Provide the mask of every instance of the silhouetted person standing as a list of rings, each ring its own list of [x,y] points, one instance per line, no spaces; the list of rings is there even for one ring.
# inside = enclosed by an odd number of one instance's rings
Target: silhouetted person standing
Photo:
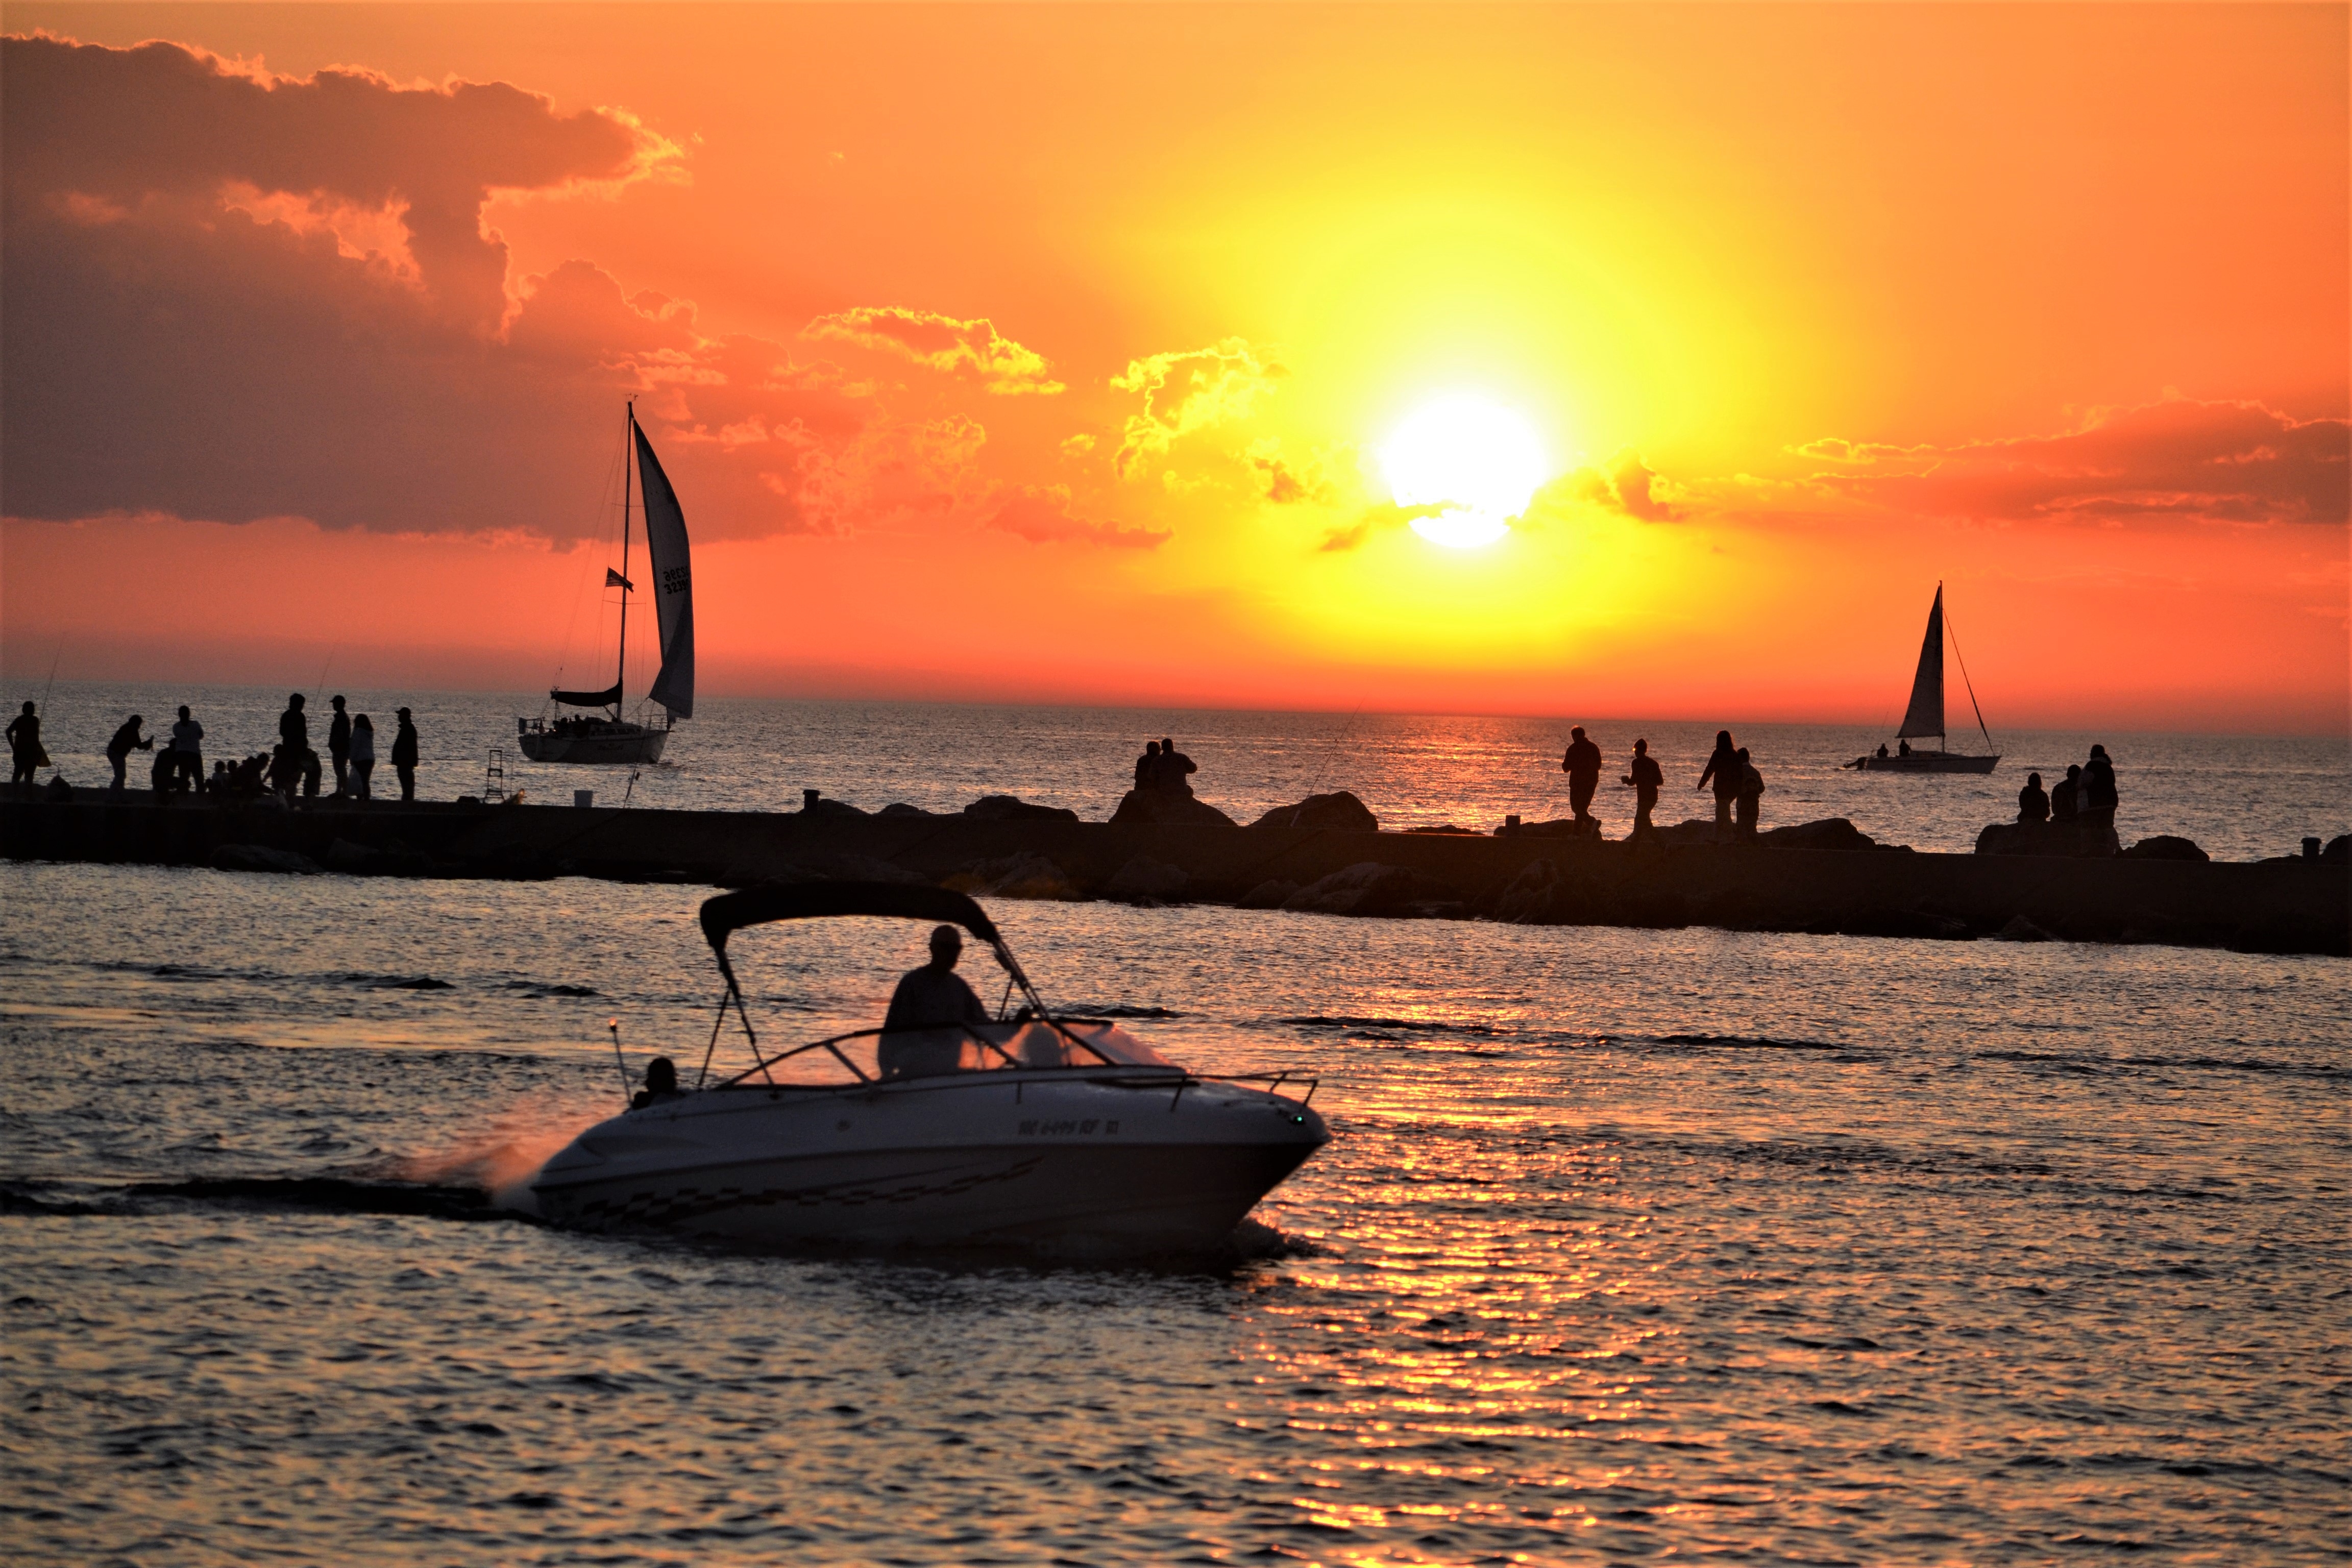
[[[352,720],[346,710],[346,698],[336,694],[331,700],[332,713],[328,734],[328,745],[332,770],[336,780],[334,795],[339,797],[345,795],[349,788],[348,768],[352,744]]]
[[[2039,772],[2029,773],[2028,780],[2018,795],[2018,822],[2021,825],[2038,825],[2045,823],[2051,816],[2051,798],[2044,790]]]
[[[1144,752],[1137,760],[1134,769],[1134,789],[1139,790],[1152,790],[1159,787],[1160,750],[1159,741],[1148,741]]]
[[[1742,781],[1741,764],[1730,731],[1719,731],[1716,743],[1696,787],[1703,790],[1712,781],[1716,812],[1716,836],[1718,840],[1728,837],[1732,823],[1732,809]]]
[[[12,784],[32,784],[38,768],[47,763],[48,759],[41,742],[40,721],[36,703],[26,700],[19,715],[11,720],[5,731],[12,756]]]
[[[372,721],[367,714],[360,714],[353,721],[351,733],[350,758],[353,797],[363,804],[371,799],[371,776],[376,762],[375,739]]]
[[[2083,816],[2085,826],[2109,829],[2113,827],[2119,799],[2116,780],[2113,766],[2103,744],[2093,744],[2088,761],[2083,767],[2082,783],[2084,796]]]
[[[1160,763],[1161,787],[1172,794],[1179,794],[1189,798],[1193,793],[1186,778],[1197,771],[1197,766],[1190,757],[1178,751],[1172,738],[1164,738],[1161,743]]]
[[[1648,755],[1646,739],[1636,739],[1629,773],[1622,781],[1636,789],[1637,808],[1631,839],[1641,839],[1655,834],[1652,815],[1663,785],[1663,773],[1655,760]]]
[[[392,749],[391,759],[400,784],[403,802],[413,802],[415,797],[415,770],[418,764],[419,745],[418,733],[414,724],[410,709],[404,707],[397,709],[398,724]]]
[[[279,719],[280,745],[284,753],[280,770],[283,780],[278,788],[290,798],[294,778],[299,776],[305,795],[315,798],[320,789],[320,769],[316,752],[309,746],[304,697],[299,693],[289,694],[289,706]]]
[[[119,791],[124,789],[127,757],[132,750],[153,750],[153,740],[142,738],[140,730],[143,721],[142,716],[134,713],[115,732],[108,743],[105,752],[112,767],[112,789]]]
[[[175,774],[192,794],[203,788],[202,742],[205,731],[202,724],[194,720],[189,707],[182,704],[177,710],[177,721],[173,725],[169,752]]]
[[[2053,826],[2071,828],[2078,824],[2082,804],[2080,766],[2069,764],[2064,777],[2051,793],[2051,822]]]
[[[1583,728],[1578,726],[1571,729],[1571,742],[1565,752],[1560,767],[1569,775],[1571,807],[1575,822],[1580,829],[1597,831],[1598,825],[1589,809],[1596,790],[1602,763],[1602,755],[1597,745],[1587,738]]]
[[[1738,835],[1744,839],[1756,837],[1760,810],[1760,796],[1765,787],[1760,773],[1752,765],[1748,749],[1742,747],[1736,752],[1737,771],[1738,782],[1735,803],[1737,814],[1736,825]]]

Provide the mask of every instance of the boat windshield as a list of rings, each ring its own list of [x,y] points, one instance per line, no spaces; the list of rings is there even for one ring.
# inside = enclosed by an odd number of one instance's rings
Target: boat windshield
[[[1105,1067],[1135,1067],[1182,1071],[1181,1067],[1117,1024],[1098,1019],[1059,1019],[1052,1021],[1026,1020],[903,1032],[896,1037],[909,1042],[927,1037],[940,1053],[933,1072],[967,1073],[1044,1068],[1099,1069]],[[856,1077],[871,1080],[881,1077],[877,1049],[883,1031],[867,1029],[803,1045],[765,1059],[765,1065],[732,1076],[727,1083],[782,1082],[812,1086],[832,1080],[827,1067],[845,1068]]]

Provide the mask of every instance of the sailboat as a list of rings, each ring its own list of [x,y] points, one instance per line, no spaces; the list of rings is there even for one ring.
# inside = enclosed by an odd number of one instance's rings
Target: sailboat
[[[614,684],[602,690],[551,689],[551,701],[562,706],[611,711],[517,721],[520,750],[533,762],[624,765],[658,763],[676,721],[692,716],[695,665],[689,542],[679,501],[643,430],[635,421],[633,402],[627,411],[627,440],[641,490],[662,664],[647,696],[666,711],[658,729],[623,718],[630,597],[635,589],[628,575],[632,507],[630,464],[624,462],[624,538],[621,567],[606,569],[605,586],[621,590],[620,652]]]
[[[1909,702],[1897,736],[1898,751],[1891,755],[1885,745],[1846,765],[1864,771],[1941,773],[1990,773],[2000,760],[1999,753],[1968,754],[1945,750],[1946,732],[1943,654],[1946,627],[1942,599],[1943,586],[1939,582],[1930,612]],[[1989,748],[1992,744],[1962,660],[1963,681]],[[1913,749],[1910,739],[1935,738],[1936,748]]]

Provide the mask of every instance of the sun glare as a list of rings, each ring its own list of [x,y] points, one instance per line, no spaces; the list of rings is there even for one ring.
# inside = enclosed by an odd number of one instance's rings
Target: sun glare
[[[1454,395],[1423,405],[1395,427],[1378,451],[1380,468],[1398,506],[1444,508],[1411,521],[1414,531],[1431,542],[1452,548],[1473,548],[1499,540],[1547,477],[1545,455],[1532,427],[1516,413],[1472,395]]]

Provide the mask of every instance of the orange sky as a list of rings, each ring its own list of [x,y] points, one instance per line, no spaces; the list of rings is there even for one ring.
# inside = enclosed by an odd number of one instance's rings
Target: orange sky
[[[594,665],[623,397],[635,391],[695,533],[702,689],[1877,721],[1896,710],[1938,579],[1993,721],[2343,731],[2352,693],[2345,420],[2352,393],[2347,7],[262,7],[9,5],[0,290],[0,657],[11,676],[290,679],[330,650],[355,681],[529,688]],[[1554,476],[1500,542],[1451,551],[1404,528],[1375,458],[1388,431],[1447,392],[1474,392],[1533,426]]]

